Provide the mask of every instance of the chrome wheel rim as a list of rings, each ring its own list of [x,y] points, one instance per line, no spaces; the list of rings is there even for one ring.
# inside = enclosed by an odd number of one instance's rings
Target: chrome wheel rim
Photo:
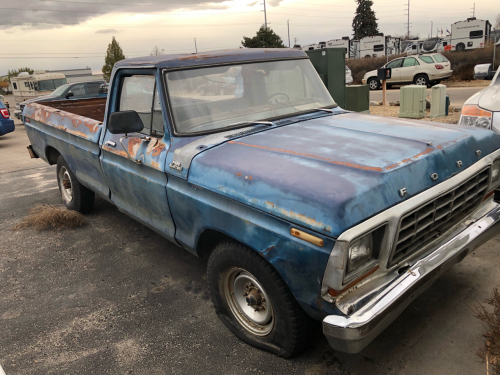
[[[71,178],[67,169],[64,166],[60,168],[59,174],[59,181],[60,189],[63,199],[67,202],[71,202],[73,198],[72,189],[72,183]]]
[[[270,300],[264,288],[252,274],[241,268],[234,267],[227,270],[222,277],[222,287],[224,295],[232,313],[243,327],[250,332],[258,336],[266,336],[273,330],[275,320],[273,308]]]
[[[370,81],[370,88],[373,89],[377,89],[378,85],[376,81],[375,80],[371,80],[373,81]]]
[[[419,77],[421,78],[417,78],[416,83],[416,85],[420,85],[424,86],[426,85],[426,81],[425,78]]]

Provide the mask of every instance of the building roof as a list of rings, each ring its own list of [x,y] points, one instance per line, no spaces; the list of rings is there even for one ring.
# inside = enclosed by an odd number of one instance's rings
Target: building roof
[[[152,66],[160,68],[169,68],[206,65],[257,60],[292,58],[308,58],[304,52],[290,48],[264,48],[260,49],[254,48],[248,49],[235,49],[211,51],[201,53],[160,55],[132,58],[119,61],[115,65],[116,67],[137,66]]]

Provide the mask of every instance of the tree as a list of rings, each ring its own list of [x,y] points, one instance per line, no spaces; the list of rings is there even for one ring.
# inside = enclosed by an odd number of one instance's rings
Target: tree
[[[354,35],[354,39],[358,40],[364,37],[369,36],[373,36],[379,33],[377,19],[374,12],[371,8],[373,4],[373,0],[355,0],[358,4],[352,24]]]
[[[24,68],[20,68],[17,70],[8,70],[8,80],[13,77],[17,77],[19,73],[24,72],[28,72],[30,75],[34,73],[34,70],[28,67],[22,67]]]
[[[108,45],[107,52],[105,59],[105,64],[102,68],[103,75],[106,82],[109,82],[111,76],[112,70],[116,62],[125,59],[122,49],[119,44],[116,40],[114,35],[110,44]]]
[[[496,18],[495,25],[495,27],[498,31],[500,28],[500,14],[498,14]]]
[[[242,46],[249,48],[285,48],[285,46],[280,36],[279,36],[270,28],[263,25],[259,29],[256,34],[253,38],[243,36]]]
[[[153,56],[159,55],[163,55],[164,54],[164,50],[162,49],[160,50],[158,46],[155,45],[155,46],[152,51],[150,55]]]

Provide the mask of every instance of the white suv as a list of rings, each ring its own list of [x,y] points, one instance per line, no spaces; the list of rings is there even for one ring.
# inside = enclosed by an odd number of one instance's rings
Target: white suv
[[[399,84],[412,83],[418,85],[431,86],[441,82],[441,80],[449,78],[453,72],[449,60],[438,52],[433,54],[424,54],[420,55],[395,59],[384,65],[383,68],[392,68],[391,79],[386,80],[388,85]],[[365,74],[362,80],[363,84],[368,84],[371,91],[381,88],[381,83],[377,77],[377,70],[373,70]]]

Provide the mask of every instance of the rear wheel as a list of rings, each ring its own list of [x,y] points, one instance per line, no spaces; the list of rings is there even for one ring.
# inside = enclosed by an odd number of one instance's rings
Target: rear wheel
[[[306,345],[313,326],[311,318],[306,315],[293,296],[282,278],[266,260],[253,251],[244,246],[232,241],[219,243],[210,256],[208,264],[208,280],[214,306],[219,319],[225,324],[230,331],[243,341],[253,346],[273,353],[288,358],[296,354]]]
[[[57,178],[59,190],[63,201],[66,207],[70,210],[79,211],[77,212],[86,213],[92,209],[94,203],[95,193],[79,183],[75,176],[62,156],[60,155],[57,160]]]
[[[427,76],[422,74],[423,75],[417,75],[414,79],[414,84],[417,85],[423,86],[427,86],[429,85],[429,81]]]
[[[367,83],[369,86],[370,90],[378,90],[380,88],[380,84],[379,80],[373,77],[369,79]]]

